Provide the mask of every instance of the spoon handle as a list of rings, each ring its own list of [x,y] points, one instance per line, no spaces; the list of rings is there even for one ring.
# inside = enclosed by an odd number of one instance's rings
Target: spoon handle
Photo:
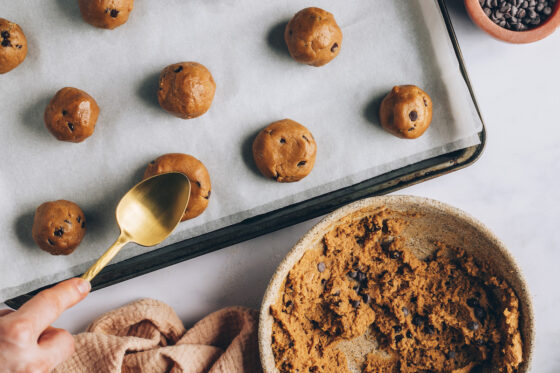
[[[126,236],[121,233],[119,237],[111,247],[81,276],[81,278],[91,282],[92,279],[105,267],[124,246],[130,241]]]

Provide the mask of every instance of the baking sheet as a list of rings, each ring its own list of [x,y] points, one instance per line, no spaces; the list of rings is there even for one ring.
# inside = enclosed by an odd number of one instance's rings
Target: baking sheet
[[[147,162],[166,152],[185,152],[203,160],[210,172],[213,186],[209,209],[197,219],[183,223],[164,245],[218,229],[256,215],[356,183],[405,165],[477,143],[481,124],[465,84],[437,3],[429,0],[419,2],[380,0],[352,4],[333,0],[321,1],[321,7],[333,12],[344,34],[341,52],[332,63],[317,69],[292,62],[281,40],[285,23],[298,9],[315,4],[309,1],[276,1],[267,5],[257,0],[169,1],[154,6],[154,2],[138,1],[127,25],[112,31],[95,29],[82,21],[74,1],[62,0],[43,2],[1,0],[2,16],[21,24],[29,41],[29,55],[22,66],[0,77],[0,155],[0,207],[4,213],[0,221],[0,231],[6,233],[0,263],[0,301],[81,272],[109,246],[119,233],[112,214],[118,200],[141,176]],[[253,137],[265,124],[288,116],[311,129],[319,145],[314,171],[300,183],[278,184],[260,177],[252,162],[250,148]],[[170,63],[189,60],[203,63],[212,71],[218,87],[211,111],[197,119],[185,121],[172,117],[158,107],[156,97],[158,71]],[[85,210],[89,230],[79,250],[67,257],[53,257],[35,248],[30,236],[33,211],[41,202],[63,198],[73,200]],[[380,129],[376,115],[380,100],[394,84],[417,83],[431,95],[434,102],[434,122],[424,136],[414,142],[395,138]],[[82,144],[59,143],[43,128],[42,113],[51,96],[62,86],[77,86],[94,96],[102,109],[95,134]],[[151,249],[131,245],[116,258],[120,261]]]

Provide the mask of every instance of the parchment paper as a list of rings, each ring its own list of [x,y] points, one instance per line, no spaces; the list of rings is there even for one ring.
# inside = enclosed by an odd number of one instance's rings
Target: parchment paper
[[[165,245],[236,223],[244,219],[353,184],[414,162],[478,143],[477,132],[481,129],[435,0],[306,1],[218,0],[138,0],[127,24],[113,31],[97,29],[82,21],[75,0],[27,1],[0,0],[1,16],[21,25],[29,42],[29,55],[20,67],[0,77],[0,202],[2,243],[0,247],[0,297],[2,301],[38,287],[83,272],[119,235],[113,212],[120,197],[139,180],[148,161],[167,152],[184,152],[199,158],[209,169],[213,187],[209,207],[202,216],[181,224]],[[310,128],[319,146],[314,171],[300,183],[282,184],[262,178],[253,164],[250,148],[255,134],[270,122],[288,117]],[[297,10],[317,4],[333,13],[345,34],[340,54],[332,63],[318,69],[293,62],[282,43],[285,24]],[[169,115],[158,106],[156,96],[158,74],[166,65],[181,61],[197,61],[209,67],[217,83],[216,97],[208,114],[188,122]],[[70,256],[53,257],[35,247],[30,235],[34,210],[42,201],[68,199],[83,207],[88,221],[87,234],[81,246]],[[429,130],[418,141],[400,140],[381,130],[376,113],[382,97],[396,84],[416,84],[424,88],[434,100],[434,120]],[[85,90],[96,99],[102,111],[94,135],[81,144],[59,142],[46,131],[42,118],[45,106],[57,90],[68,85]],[[121,260],[152,250],[130,245],[116,259]]]

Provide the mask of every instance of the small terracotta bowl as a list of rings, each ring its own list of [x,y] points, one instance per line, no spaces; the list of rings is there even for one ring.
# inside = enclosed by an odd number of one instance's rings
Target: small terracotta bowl
[[[478,0],[464,0],[465,6],[468,13],[473,22],[479,26],[484,31],[495,38],[506,42],[518,44],[535,42],[544,38],[553,33],[560,24],[560,1],[556,1],[552,14],[542,23],[535,28],[525,31],[514,31],[501,27],[493,22],[484,12]]]
[[[524,361],[518,369],[518,373],[525,373],[529,369],[534,339],[534,322],[530,296],[526,284],[520,271],[507,249],[483,224],[460,210],[437,201],[413,196],[383,196],[365,199],[345,206],[328,215],[301,238],[284,259],[273,276],[265,293],[260,313],[259,328],[259,346],[262,366],[264,373],[278,373],[272,350],[272,329],[274,321],[270,313],[270,306],[276,303],[287,275],[294,265],[300,260],[307,250],[321,247],[323,236],[342,222],[358,221],[365,216],[373,214],[385,208],[402,218],[403,214],[416,213],[408,222],[402,235],[406,240],[405,244],[416,255],[421,258],[430,255],[434,242],[438,241],[453,247],[460,247],[472,255],[479,261],[489,263],[497,274],[508,282],[519,298],[520,320],[520,330],[523,342],[523,351]],[[346,354],[350,371],[354,373],[360,372],[359,366],[350,362],[358,362],[364,359],[364,351],[369,354],[371,343],[367,349],[360,345],[361,337],[348,341],[349,345],[342,351]],[[490,370],[495,373],[497,368]]]

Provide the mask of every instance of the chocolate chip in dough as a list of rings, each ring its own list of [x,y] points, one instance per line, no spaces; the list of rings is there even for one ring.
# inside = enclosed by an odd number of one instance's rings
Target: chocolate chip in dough
[[[470,330],[475,331],[479,329],[479,324],[476,322],[470,322],[467,324],[467,328]]]
[[[54,232],[54,235],[58,237],[62,237],[64,233],[64,231],[62,227],[57,228]]]
[[[409,117],[411,121],[416,121],[418,118],[418,113],[414,110],[409,113]]]
[[[112,18],[116,18],[118,16],[119,12],[119,11],[115,9],[111,9],[110,14],[110,15]]]

